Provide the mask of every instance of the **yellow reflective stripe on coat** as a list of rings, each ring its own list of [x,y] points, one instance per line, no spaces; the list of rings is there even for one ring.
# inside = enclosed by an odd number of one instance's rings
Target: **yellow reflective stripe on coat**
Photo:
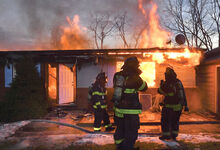
[[[120,118],[124,118],[124,115],[121,113],[115,111],[115,116]]]
[[[107,108],[107,105],[101,105],[101,107],[102,109]],[[93,108],[97,109],[98,107],[95,105],[93,105]]]
[[[143,81],[142,85],[141,86],[138,90],[140,91],[144,89],[146,85],[147,84]]]
[[[167,96],[174,96],[174,93],[167,93]]]
[[[112,124],[107,124],[109,125],[105,125],[105,128],[112,127]]]
[[[115,144],[119,144],[123,142],[125,140],[123,139],[118,139],[120,140],[115,140]]]
[[[180,104],[173,105],[171,104],[166,104],[165,107],[170,108],[171,108],[175,111],[180,111],[182,109],[182,105]]]
[[[94,130],[97,131],[101,130],[101,127],[99,128],[94,127]]]
[[[159,92],[162,93],[166,94],[164,95],[167,96],[174,96],[174,93],[168,93],[164,92],[161,88],[159,88]]]
[[[140,109],[123,109],[115,108],[115,112],[118,112],[122,114],[141,114],[142,110]]]
[[[102,106],[101,107],[102,109],[107,108],[107,105],[101,105],[99,101],[98,103],[97,101],[96,105],[93,105],[93,108],[97,109],[98,107],[96,106],[100,105]]]
[[[95,105],[101,105],[101,103],[100,102],[96,102]]]
[[[101,105],[101,108],[107,108],[107,105]]]
[[[97,95],[102,96],[106,95],[106,93],[96,91],[91,94],[93,95]]]
[[[124,91],[124,93],[137,93],[137,90],[135,89],[129,89],[127,87]]]

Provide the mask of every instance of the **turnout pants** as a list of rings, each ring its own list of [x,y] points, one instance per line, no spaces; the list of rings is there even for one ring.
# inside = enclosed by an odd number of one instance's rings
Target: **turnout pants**
[[[163,107],[162,110],[161,121],[162,135],[165,136],[177,137],[178,136],[179,128],[179,121],[182,110],[180,111],[175,111],[171,108],[169,108]]]
[[[94,113],[95,117],[94,123],[93,127],[94,125],[94,130],[101,130],[101,124],[103,120],[105,127],[108,127],[110,124],[109,116],[105,108],[103,109],[94,109]]]
[[[114,137],[115,143],[117,147],[117,150],[133,150],[134,148],[134,146],[138,136],[138,130],[140,127],[139,115],[124,115],[123,118],[120,118],[115,116],[115,122],[117,127],[115,132]]]

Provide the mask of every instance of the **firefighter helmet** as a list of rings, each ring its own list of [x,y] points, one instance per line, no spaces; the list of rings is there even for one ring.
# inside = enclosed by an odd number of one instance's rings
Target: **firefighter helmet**
[[[176,76],[177,76],[175,72],[171,67],[167,67],[166,69],[165,76],[166,80],[170,80],[171,78],[171,80],[176,78]]]
[[[97,81],[103,81],[107,82],[107,75],[106,77],[105,72],[101,72],[97,75],[96,80]]]
[[[134,56],[127,58],[124,62],[124,64],[121,69],[132,68],[138,68],[139,66],[139,62],[136,56]]]

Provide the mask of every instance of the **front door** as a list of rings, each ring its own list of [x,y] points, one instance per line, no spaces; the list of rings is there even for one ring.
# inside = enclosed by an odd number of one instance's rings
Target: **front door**
[[[73,83],[74,79],[74,74],[73,70],[70,69],[70,67],[68,67],[62,64],[60,64],[59,67],[59,104],[69,103],[74,101],[74,84],[76,83]]]

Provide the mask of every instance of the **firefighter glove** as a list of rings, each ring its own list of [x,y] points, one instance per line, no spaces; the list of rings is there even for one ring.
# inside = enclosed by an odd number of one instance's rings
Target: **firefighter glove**
[[[164,84],[164,80],[161,80],[160,83],[160,87]]]
[[[159,103],[160,106],[164,106],[164,103]]]
[[[189,109],[186,105],[184,109],[185,112],[189,112]]]

